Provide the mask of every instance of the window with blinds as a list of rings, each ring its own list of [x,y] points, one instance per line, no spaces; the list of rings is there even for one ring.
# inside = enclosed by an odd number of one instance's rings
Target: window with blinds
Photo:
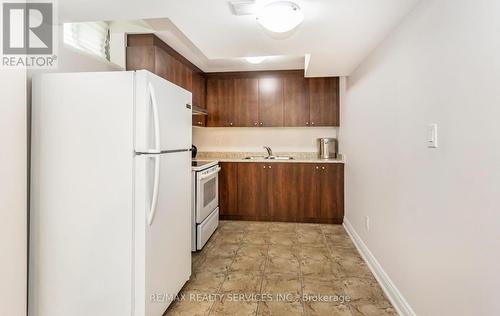
[[[71,46],[84,51],[88,53],[96,55],[110,61],[110,50],[109,46],[110,36],[109,26],[107,22],[83,22],[81,23],[64,23],[64,43]]]

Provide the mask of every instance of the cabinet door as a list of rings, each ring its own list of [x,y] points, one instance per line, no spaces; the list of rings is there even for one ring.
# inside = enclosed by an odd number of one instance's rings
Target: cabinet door
[[[320,174],[318,165],[307,163],[301,164],[294,164],[294,170],[289,174],[290,181],[293,185],[294,191],[290,198],[289,207],[291,211],[296,214],[298,221],[313,222],[318,218],[320,204],[319,206],[320,180],[319,176]]]
[[[201,73],[195,72],[192,76],[192,99],[193,105],[200,107],[205,108],[205,101],[204,103],[205,95],[205,84],[203,75]]]
[[[339,126],[339,77],[325,77],[321,78],[307,78],[308,86],[308,98],[310,113],[310,126]]]
[[[170,62],[170,66],[168,70],[167,69],[168,75],[168,80],[177,85],[189,91],[192,91],[192,70],[186,65],[182,63],[182,62],[171,56],[169,56]]]
[[[321,184],[320,187],[320,198],[319,219],[326,220],[329,222],[342,223],[344,212],[344,164],[324,164],[321,166],[320,179]]]
[[[238,193],[237,188],[237,181],[238,163],[220,163],[221,170],[219,174],[219,211],[221,216],[230,215],[238,215],[237,196]]]
[[[181,75],[182,73],[181,82],[181,87],[182,87],[188,91],[192,91],[192,78],[193,70],[187,65],[183,63],[182,64],[182,70]]]
[[[171,70],[172,62],[173,58],[162,49],[158,47],[154,46],[155,54],[155,58],[154,60],[155,64],[155,68],[154,73],[163,78],[167,80],[172,82],[173,79]]]
[[[139,70],[144,69],[155,73],[155,57],[156,51],[155,47],[151,46],[130,46],[126,48],[126,70]]]
[[[268,187],[267,180],[267,164],[261,163],[238,163],[237,188],[238,210],[238,215],[242,216],[246,219],[258,219],[267,216],[267,202],[269,198],[267,194]]]
[[[283,77],[267,77],[259,79],[259,126],[283,126]]]
[[[206,79],[204,75],[200,75],[200,77],[198,81],[199,83],[199,98],[198,96],[199,102],[199,106],[206,109]]]
[[[269,216],[271,220],[280,221],[296,221],[298,217],[298,202],[302,200],[305,197],[299,195],[301,186],[299,182],[300,180],[298,176],[300,172],[300,166],[294,163],[271,163],[267,169],[268,185],[268,194],[269,198],[267,203],[269,212]]]
[[[295,75],[293,76],[285,76],[283,80],[284,86],[284,126],[291,126],[296,127],[305,126],[309,126],[309,107],[306,98],[306,79],[301,75]]]
[[[208,119],[207,126],[214,127],[219,127],[234,126],[234,79],[219,79],[209,78],[207,81],[207,101]]]
[[[206,97],[206,84],[204,76],[198,72],[194,72],[192,78],[192,105],[198,106],[202,108],[206,108],[205,95]],[[206,115],[193,115],[192,120],[192,126],[206,126]]]
[[[234,111],[235,117],[234,122],[235,126],[247,127],[258,126],[259,114],[259,86],[258,79],[250,78],[234,79],[234,87],[235,91],[234,96]]]
[[[219,82],[218,96],[219,110],[222,114],[223,120],[223,126],[235,126],[234,119],[234,79],[228,78],[226,79],[220,79]]]
[[[206,94],[206,104],[208,113],[207,122],[207,126],[215,127],[222,126],[222,122],[223,118],[219,110],[218,97],[218,93],[219,79],[208,78],[206,84],[207,89]]]

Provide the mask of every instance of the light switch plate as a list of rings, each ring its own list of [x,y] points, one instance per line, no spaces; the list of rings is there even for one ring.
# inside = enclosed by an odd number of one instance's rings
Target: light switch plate
[[[427,128],[427,147],[432,148],[438,148],[438,128],[437,124],[433,123],[435,124],[429,124]]]

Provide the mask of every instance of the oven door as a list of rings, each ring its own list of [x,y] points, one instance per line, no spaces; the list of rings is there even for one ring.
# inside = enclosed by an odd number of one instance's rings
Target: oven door
[[[218,205],[218,174],[221,169],[219,166],[216,166],[211,173],[205,174],[197,173],[196,178],[197,182],[196,191],[196,223],[202,223]]]

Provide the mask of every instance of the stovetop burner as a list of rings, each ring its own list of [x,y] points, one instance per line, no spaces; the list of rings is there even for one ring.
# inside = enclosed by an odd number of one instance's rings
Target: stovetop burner
[[[211,163],[213,162],[211,161],[192,161],[192,167],[199,167],[210,164]]]

